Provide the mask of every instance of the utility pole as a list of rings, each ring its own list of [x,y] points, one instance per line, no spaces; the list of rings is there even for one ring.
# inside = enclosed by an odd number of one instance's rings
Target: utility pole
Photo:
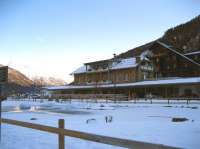
[[[6,95],[4,93],[3,95],[3,90],[2,86],[5,86],[7,84],[8,80],[8,67],[6,66],[2,67],[0,67],[0,143],[1,141],[1,125],[2,111],[2,101],[6,99]]]

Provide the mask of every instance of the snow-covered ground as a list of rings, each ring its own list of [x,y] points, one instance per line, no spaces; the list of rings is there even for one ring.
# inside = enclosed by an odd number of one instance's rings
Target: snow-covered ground
[[[34,123],[37,123],[57,127],[58,119],[62,118],[65,119],[65,128],[73,130],[80,130],[80,131],[103,135],[142,141],[184,148],[197,149],[200,147],[200,102],[193,101],[188,105],[184,102],[180,102],[172,103],[168,105],[166,100],[165,102],[161,101],[157,102],[153,101],[153,105],[148,102],[128,103],[90,103],[75,101],[63,103],[47,102],[17,101],[3,101],[3,117],[13,119]],[[2,127],[2,136],[1,149],[58,149],[57,135],[39,131],[21,127],[3,124]],[[69,137],[65,137],[66,141],[66,148],[75,149],[114,149],[118,147],[91,142]],[[170,120],[174,117],[184,117],[188,119],[188,121],[182,122],[173,122]],[[113,117],[113,121],[110,123],[105,123],[105,117],[109,115]],[[96,119],[87,123],[85,122],[89,119]],[[29,120],[32,118],[36,118],[36,120]]]

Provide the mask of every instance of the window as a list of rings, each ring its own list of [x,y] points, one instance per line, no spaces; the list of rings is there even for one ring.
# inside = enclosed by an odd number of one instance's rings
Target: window
[[[190,95],[192,94],[192,90],[190,89],[185,89],[184,92],[184,94],[189,96]]]
[[[116,81],[119,82],[120,80],[120,76],[118,74],[116,77]]]
[[[128,74],[125,73],[125,77],[124,80],[127,81],[129,80],[129,78]]]
[[[156,58],[156,62],[158,63],[159,62],[159,58]]]
[[[168,71],[170,68],[169,64],[167,67]]]
[[[147,73],[149,72],[143,72],[143,79],[146,80],[147,79],[149,74]]]
[[[176,65],[175,63],[173,66],[173,67],[175,70],[177,66]]]

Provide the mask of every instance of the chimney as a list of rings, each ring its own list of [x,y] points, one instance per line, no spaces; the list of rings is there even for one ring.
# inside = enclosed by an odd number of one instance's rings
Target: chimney
[[[114,52],[113,56],[115,60],[116,57],[116,54]]]
[[[116,62],[117,60],[116,54],[114,52],[113,57],[113,62]]]

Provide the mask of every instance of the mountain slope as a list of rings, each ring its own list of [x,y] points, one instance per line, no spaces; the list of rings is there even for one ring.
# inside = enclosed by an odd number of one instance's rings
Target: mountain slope
[[[31,80],[19,71],[15,69],[9,67],[8,70],[8,84],[5,89],[8,94],[24,93],[28,91],[31,91],[32,89],[33,81]],[[0,68],[2,66],[4,66],[0,64]]]
[[[12,83],[20,85],[26,87],[30,87],[33,83],[33,81],[31,80],[19,71],[9,67],[8,74],[8,83]]]
[[[198,51],[200,50],[200,15],[190,21],[167,30],[163,36],[164,37],[160,37],[158,40],[162,41],[167,44],[171,45],[179,49],[179,52],[185,53],[189,52]],[[118,57],[123,58],[132,57],[138,55],[146,49],[147,49],[151,46],[154,41],[150,42],[141,46],[131,49],[126,52],[119,54]]]
[[[29,78],[19,71],[10,67],[8,69],[8,84],[5,88],[6,92],[11,95],[12,94],[25,93],[35,91],[40,89],[40,87],[44,86],[48,86],[63,85],[67,83],[64,80],[51,77],[47,78],[43,77],[34,77],[33,79],[29,79]],[[0,68],[2,66],[4,66],[0,64]]]
[[[182,50],[180,51],[185,53],[188,52],[196,51],[200,50],[200,15],[190,21],[186,23],[179,25],[166,31],[164,35],[161,39],[164,42],[172,45],[180,49]]]
[[[33,77],[32,79],[35,85],[40,86],[40,87],[43,86],[54,86],[65,85],[66,83],[64,80],[52,77],[47,78],[45,77]]]

